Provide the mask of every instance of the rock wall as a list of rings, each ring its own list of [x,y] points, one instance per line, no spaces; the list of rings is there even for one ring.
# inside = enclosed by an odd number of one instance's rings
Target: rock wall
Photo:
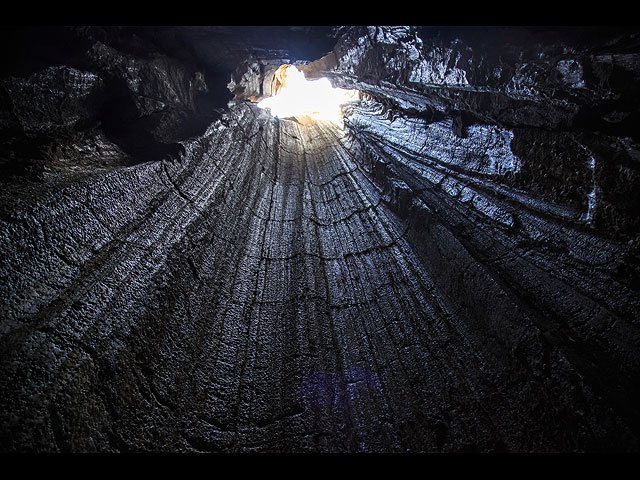
[[[57,160],[39,176],[5,176],[0,194],[0,392],[0,444],[3,451],[269,451],[286,452],[637,451],[639,430],[638,269],[636,93],[637,34],[626,33],[580,46],[534,31],[534,45],[512,32],[496,51],[467,33],[408,28],[343,28],[331,56],[308,69],[323,72],[338,86],[361,89],[366,100],[345,108],[344,129],[325,122],[306,125],[273,118],[242,96],[260,89],[261,67],[283,56],[240,59],[229,88],[239,95],[204,132],[185,139],[175,115],[168,131],[161,122],[129,122],[158,141],[180,145],[169,158],[162,152],[143,162],[129,146],[107,139],[114,131],[97,126],[89,136],[50,134],[52,144],[69,155],[71,164]],[[169,56],[148,58],[110,46],[95,71],[52,66],[31,76],[4,80],[4,97],[17,105],[28,90],[37,102],[12,111],[24,129],[76,129],[79,120],[98,118],[92,102],[112,102],[114,91],[104,86],[114,78],[128,79],[126,96],[141,112],[169,99],[197,111],[194,66],[181,66]],[[67,94],[37,93],[42,77]],[[132,63],[138,76],[126,77]]]

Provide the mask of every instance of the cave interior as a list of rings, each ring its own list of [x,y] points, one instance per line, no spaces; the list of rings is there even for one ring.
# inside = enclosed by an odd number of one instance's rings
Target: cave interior
[[[0,452],[638,452],[640,437],[640,128],[640,27],[570,26],[17,26],[2,29],[3,64],[0,85]],[[258,104],[282,91],[282,65],[353,93],[336,122],[307,115],[279,118]]]

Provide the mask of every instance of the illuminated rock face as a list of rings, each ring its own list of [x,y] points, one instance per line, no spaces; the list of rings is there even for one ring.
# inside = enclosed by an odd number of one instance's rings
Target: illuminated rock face
[[[0,222],[0,352],[0,414],[2,451],[567,451],[638,451],[638,266],[635,197],[613,194],[637,191],[636,139],[626,129],[638,106],[622,107],[611,98],[630,96],[637,88],[635,54],[617,55],[614,45],[598,58],[574,51],[527,68],[521,60],[495,62],[483,49],[420,34],[412,29],[344,30],[334,49],[335,61],[327,75],[336,85],[365,92],[365,100],[345,107],[344,129],[327,122],[300,123],[276,118],[249,101],[235,101],[202,133],[182,140],[173,157],[141,163],[130,160],[136,154],[106,127],[79,135],[68,116],[42,121],[54,108],[39,108],[37,121],[20,117],[55,155],[43,159],[45,171],[32,179],[19,172],[3,180]],[[76,118],[100,118],[94,104],[113,93],[106,70],[117,77],[122,59],[86,70],[46,71],[51,84],[75,85]],[[179,115],[167,109],[158,123],[129,123],[157,134],[160,124],[179,138]],[[156,82],[156,100],[178,87],[175,104],[189,114],[188,82],[175,81],[165,90]],[[193,71],[164,59],[177,69],[167,79],[199,78]],[[49,138],[57,139],[50,126],[60,124],[57,150],[42,140],[45,122]],[[261,75],[259,67],[233,85],[242,89]],[[595,110],[614,121],[606,130],[590,113]],[[5,78],[2,88],[13,93],[22,83]],[[554,87],[564,101],[549,101],[547,88]],[[42,95],[37,105],[56,105],[56,98]],[[550,71],[557,71],[556,85],[544,85]],[[137,63],[143,79],[156,71]],[[538,54],[556,50],[541,43]]]

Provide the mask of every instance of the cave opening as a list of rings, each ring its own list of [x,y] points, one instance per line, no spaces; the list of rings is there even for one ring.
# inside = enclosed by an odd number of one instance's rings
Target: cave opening
[[[283,64],[274,72],[271,90],[274,95],[261,99],[258,103],[258,107],[269,111],[276,118],[295,118],[302,123],[313,121],[327,121],[338,125],[342,124],[342,105],[360,100],[360,93],[356,90],[351,90],[333,87],[328,79],[324,77],[314,80],[307,80],[304,73],[293,65]]]

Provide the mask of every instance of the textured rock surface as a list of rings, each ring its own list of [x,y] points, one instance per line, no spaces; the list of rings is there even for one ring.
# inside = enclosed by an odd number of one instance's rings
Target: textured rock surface
[[[3,79],[1,122],[3,175],[0,193],[0,444],[2,451],[372,451],[393,452],[518,451],[638,451],[640,430],[638,375],[640,371],[638,224],[638,32],[586,32],[591,42],[576,42],[571,35],[515,29],[500,37],[500,48],[491,48],[491,36],[479,41],[471,29],[341,28],[330,56],[306,68],[325,72],[337,86],[361,89],[366,99],[345,109],[344,129],[323,121],[306,125],[274,118],[244,98],[258,92],[274,60],[294,58],[277,47],[219,55],[223,65],[238,57],[226,80],[238,96],[201,132],[184,118],[202,115],[197,92],[204,92],[206,77],[176,49],[144,56],[150,44],[141,40],[136,51],[119,51],[118,32],[89,30],[85,61]],[[31,157],[20,142],[31,136],[56,153],[27,164],[36,170],[14,168]],[[137,113],[115,132],[100,106],[111,103]],[[139,158],[138,151],[160,144],[180,146],[155,150]],[[235,45],[232,32],[216,28],[212,35],[232,35],[220,44]],[[133,148],[131,130],[151,139]],[[197,26],[185,37],[202,38],[208,30]]]

